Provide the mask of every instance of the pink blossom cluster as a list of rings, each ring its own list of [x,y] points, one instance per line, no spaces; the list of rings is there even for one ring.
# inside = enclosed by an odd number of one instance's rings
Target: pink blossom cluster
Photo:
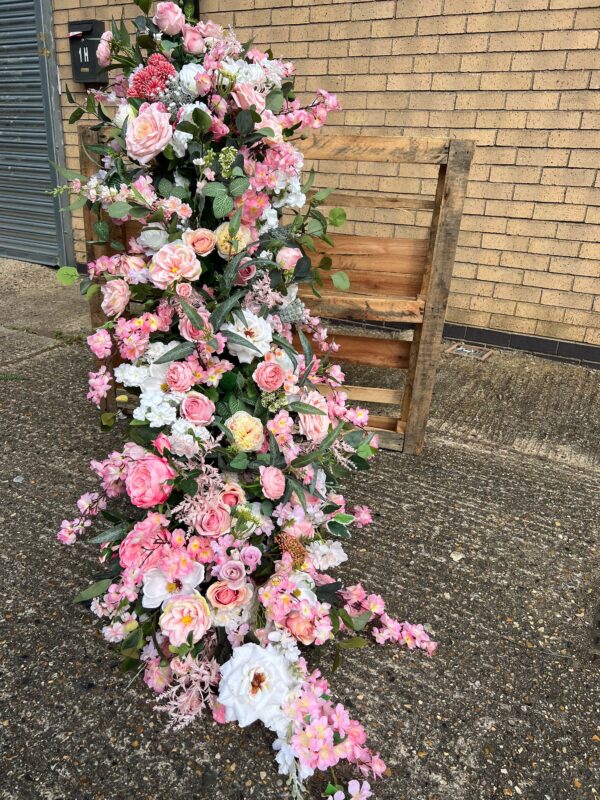
[[[331,619],[329,615],[330,607],[328,603],[319,602],[311,587],[314,583],[307,584],[307,576],[302,573],[280,569],[259,591],[259,598],[267,613],[267,618],[276,625],[286,629],[299,641],[306,645],[314,644],[321,645],[330,639],[332,630]]]

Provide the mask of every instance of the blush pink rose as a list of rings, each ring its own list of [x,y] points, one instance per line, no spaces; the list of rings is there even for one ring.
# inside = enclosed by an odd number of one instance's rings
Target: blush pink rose
[[[179,330],[183,338],[191,342],[201,341],[205,336],[205,330],[196,328],[187,317],[180,318],[179,324]],[[206,322],[208,322],[208,314],[204,315],[201,311],[197,309],[201,317],[206,316]]]
[[[165,245],[156,253],[149,267],[151,282],[159,288],[164,289],[176,281],[183,279],[193,281],[200,277],[202,267],[192,247],[179,242],[173,242]]]
[[[216,236],[214,232],[209,229],[203,228],[197,229],[189,229],[184,232],[182,239],[185,244],[193,248],[196,254],[200,256],[207,256],[215,249],[216,243]]]
[[[322,412],[321,414],[313,414],[299,413],[299,425],[301,433],[310,441],[319,444],[326,436],[330,426],[330,421],[328,415],[328,408],[326,400],[318,391],[311,391],[301,398],[303,402],[311,405]]]
[[[266,104],[265,97],[256,90],[252,84],[247,83],[245,84],[241,83],[236,85],[234,90],[230,94],[238,107],[243,110],[247,110],[254,105],[257,112],[262,113],[265,109]]]
[[[310,619],[306,619],[299,611],[292,611],[287,616],[285,620],[285,626],[295,638],[305,645],[309,645],[313,643],[315,639],[315,627],[313,623]]]
[[[221,493],[220,498],[225,505],[231,508],[237,505],[245,502],[245,493],[239,484],[231,482],[225,483],[225,485]]]
[[[137,117],[129,120],[126,135],[126,147],[129,157],[138,162],[145,165],[165,149],[171,141],[173,133],[169,115],[161,104],[143,104]]]
[[[180,33],[184,27],[185,23],[185,17],[181,9],[173,2],[159,2],[156,9],[156,13],[153,19],[154,24],[164,33],[170,36],[173,36]]]
[[[233,588],[224,581],[218,581],[209,587],[206,593],[206,597],[213,607],[219,609],[230,609],[244,605],[251,599],[251,591],[246,582],[238,588]]]
[[[234,286],[244,286],[256,275],[256,264],[246,263],[251,259],[242,259],[241,266],[238,270],[234,280]]]
[[[190,284],[185,283],[181,283],[176,285],[176,294],[183,299],[188,299],[191,295],[193,290]]]
[[[186,52],[193,55],[198,55],[204,53],[206,49],[206,45],[203,37],[200,31],[197,27],[186,24],[183,29],[183,45]]]
[[[196,525],[197,532],[207,537],[214,538],[230,531],[231,521],[229,509],[227,506],[217,503],[199,518],[200,519]]]
[[[194,385],[195,381],[194,373],[190,365],[186,362],[180,362],[174,361],[169,366],[166,375],[166,381],[171,391],[178,392],[187,392]]]
[[[208,630],[211,623],[210,610],[206,601],[198,592],[188,595],[179,595],[167,603],[159,621],[161,632],[168,637],[169,641],[173,646],[178,647],[185,643],[190,635],[193,643],[200,641]]]
[[[207,425],[212,421],[215,411],[215,405],[212,400],[200,393],[192,391],[188,393],[182,401],[180,407],[180,412],[184,418],[196,425]]]
[[[262,391],[269,392],[274,392],[281,388],[285,380],[285,372],[281,365],[275,360],[265,361],[258,364],[253,374],[253,378],[255,382]]]
[[[298,262],[302,257],[302,253],[298,248],[282,247],[278,252],[275,259],[281,268],[287,271],[293,270]]]
[[[168,463],[166,459],[151,454],[147,454],[132,464],[128,470],[125,482],[126,491],[133,505],[140,508],[149,508],[163,503],[169,496],[172,490],[172,485],[166,482],[175,478],[176,474]]]
[[[272,466],[260,466],[259,470],[260,474],[260,481],[265,497],[272,500],[276,500],[282,497],[285,491],[286,482],[284,474],[279,468]]]
[[[111,56],[110,44],[113,38],[112,31],[105,31],[101,36],[99,44],[96,50],[96,54],[98,65],[102,68],[108,67],[110,63],[110,54]]]
[[[128,304],[131,296],[128,284],[122,279],[109,280],[101,289],[103,298],[101,308],[107,316],[118,316],[124,311]]]
[[[171,448],[171,442],[168,436],[162,432],[152,441],[153,445],[162,457],[165,451],[170,452]]]
[[[228,584],[229,587],[233,589],[239,589],[246,581],[246,571],[245,564],[238,560],[230,559],[220,566],[219,573],[220,580]]]

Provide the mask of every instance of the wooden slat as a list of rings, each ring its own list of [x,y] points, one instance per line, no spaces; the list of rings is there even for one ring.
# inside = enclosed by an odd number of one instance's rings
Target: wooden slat
[[[361,270],[351,268],[346,270],[351,283],[347,294],[373,294],[383,296],[396,296],[417,298],[421,290],[422,278],[421,274],[396,274],[385,272]],[[322,272],[323,287],[319,289],[321,295],[335,290],[332,281],[333,272]],[[314,296],[309,286],[305,285],[301,288],[300,295],[310,306],[313,302]],[[336,269],[342,267],[336,262]]]
[[[310,302],[310,307],[313,314],[333,319],[346,319],[360,321],[384,321],[400,323],[420,324],[423,320],[424,301],[420,299],[388,296],[384,297],[378,297],[371,294],[360,295],[334,291],[326,291],[321,298],[316,298]]]
[[[422,291],[427,300],[423,323],[415,332],[406,383],[402,417],[406,423],[404,445],[404,452],[417,455],[422,451],[426,424],[428,418],[441,344],[445,314],[470,165],[475,144],[471,141],[451,140],[447,167],[441,167],[433,217],[428,258],[429,262],[423,283]]]
[[[447,162],[449,142],[445,139],[419,139],[408,137],[384,137],[347,135],[319,136],[312,134],[305,140],[296,142],[307,158],[337,161],[353,161],[442,164]]]
[[[349,399],[364,402],[376,403],[384,405],[399,405],[402,403],[403,391],[399,390],[374,387],[366,387],[350,385],[343,385],[338,388],[347,394]],[[329,385],[321,384],[317,386],[320,393],[327,396],[334,391]]]
[[[403,432],[403,423],[398,427],[398,420],[396,417],[384,415],[369,415],[369,421],[368,430],[383,430],[392,431],[396,433],[400,433]]]
[[[412,209],[433,209],[434,205],[434,200],[420,197],[388,194],[350,194],[342,192],[333,192],[328,197],[321,205],[326,207],[335,206],[342,206],[351,208]]]
[[[336,333],[332,337],[336,343],[340,345],[340,350],[334,354],[335,360],[361,365],[380,366],[391,368],[405,369],[408,365],[409,356],[411,343],[409,341],[372,338],[361,336],[341,334]]]
[[[353,270],[364,270],[370,272],[388,272],[400,275],[422,275],[425,271],[428,243],[425,239],[375,237],[335,234],[331,237],[334,243],[333,248],[323,242],[316,242],[317,254],[331,256],[334,269]]]

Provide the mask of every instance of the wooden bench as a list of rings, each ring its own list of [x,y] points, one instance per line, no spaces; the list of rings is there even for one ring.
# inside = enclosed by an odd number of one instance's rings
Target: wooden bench
[[[421,209],[431,210],[431,222],[427,238],[387,238],[378,236],[332,235],[335,247],[319,246],[318,253],[332,257],[332,272],[343,269],[351,279],[348,292],[337,291],[327,276],[319,299],[305,286],[300,295],[314,314],[329,319],[381,323],[401,323],[415,326],[412,342],[336,333],[334,337],[340,348],[335,360],[361,365],[402,368],[407,371],[404,390],[357,386],[344,387],[350,399],[382,405],[399,405],[402,409],[399,416],[370,416],[370,427],[378,432],[382,447],[417,455],[422,449],[440,351],[449,289],[474,143],[468,140],[336,135],[314,135],[300,145],[307,160],[439,165],[435,197],[332,192],[327,201],[327,205],[351,208]]]

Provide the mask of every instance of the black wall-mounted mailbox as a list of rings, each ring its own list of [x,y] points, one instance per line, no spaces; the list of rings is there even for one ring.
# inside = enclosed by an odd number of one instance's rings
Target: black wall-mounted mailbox
[[[94,20],[70,21],[68,26],[72,66],[72,74],[74,82],[97,84],[104,83],[107,79],[107,70],[99,66],[97,61],[96,52],[101,36],[105,29],[104,21]]]

